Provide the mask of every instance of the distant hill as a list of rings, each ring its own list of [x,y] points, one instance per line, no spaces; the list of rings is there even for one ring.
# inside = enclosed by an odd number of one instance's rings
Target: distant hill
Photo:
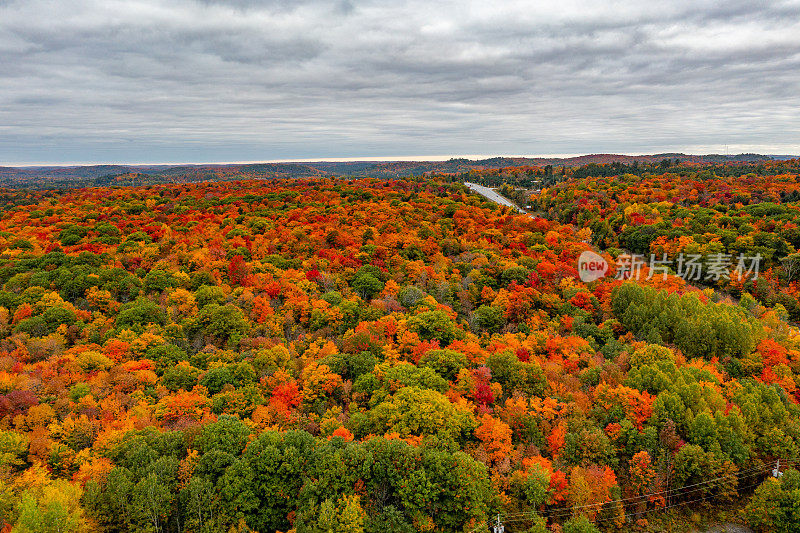
[[[477,170],[532,166],[576,166],[617,162],[624,163],[657,163],[665,159],[701,164],[740,163],[755,163],[763,161],[792,159],[798,157],[752,154],[722,155],[718,154],[698,155],[678,153],[662,153],[646,155],[592,154],[561,158],[533,157],[496,157],[478,160],[455,158],[444,161],[370,161],[274,163],[180,165],[101,165],[77,166],[0,167],[0,187],[15,188],[41,188],[116,185],[136,185],[183,182],[195,182],[240,179],[270,179],[316,177],[369,177],[388,178],[440,173],[454,174]]]
[[[79,177],[90,178],[136,171],[142,172],[149,171],[157,172],[157,171],[169,168],[169,165],[146,166],[122,165],[91,165],[89,166],[47,166],[25,167],[0,167],[0,179],[13,178],[23,179],[27,177],[47,176],[68,178]]]

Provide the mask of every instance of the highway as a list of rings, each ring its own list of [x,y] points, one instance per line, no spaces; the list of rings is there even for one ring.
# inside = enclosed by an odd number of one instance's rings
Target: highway
[[[471,190],[498,204],[510,207],[524,214],[524,210],[517,206],[507,198],[501,195],[490,188],[470,182],[465,182],[465,185]]]

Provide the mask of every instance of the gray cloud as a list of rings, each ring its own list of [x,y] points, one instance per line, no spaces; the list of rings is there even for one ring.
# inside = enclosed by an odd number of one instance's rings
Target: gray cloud
[[[800,153],[800,2],[672,2],[654,7],[637,1],[599,3],[586,0],[474,2],[356,1],[138,0],[19,0],[0,3],[0,162],[122,161],[127,162],[264,160],[318,157],[684,151],[706,152],[723,150]]]

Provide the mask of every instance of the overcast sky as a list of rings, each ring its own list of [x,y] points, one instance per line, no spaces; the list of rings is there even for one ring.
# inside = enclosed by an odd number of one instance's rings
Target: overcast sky
[[[800,1],[683,2],[511,1],[445,2],[396,0],[324,2],[295,0],[258,1],[240,0],[0,0],[0,164],[47,162],[196,162],[488,154],[520,155],[598,153],[723,152],[800,153]]]

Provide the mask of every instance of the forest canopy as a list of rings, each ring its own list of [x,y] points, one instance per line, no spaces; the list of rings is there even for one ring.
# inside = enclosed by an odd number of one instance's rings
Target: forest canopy
[[[509,518],[509,531],[586,531],[643,528],[679,504],[736,505],[767,477],[778,458],[791,467],[800,453],[800,337],[792,323],[797,314],[795,285],[783,260],[795,253],[795,177],[770,177],[788,192],[785,199],[761,197],[757,178],[743,176],[728,191],[721,180],[690,185],[666,172],[653,176],[575,177],[534,194],[535,215],[518,214],[471,193],[451,176],[380,180],[300,179],[73,189],[66,191],[7,190],[0,223],[0,518],[11,531],[301,532],[482,531],[497,513]],[[672,246],[772,252],[761,276],[696,287],[673,275],[624,281],[611,275],[587,284],[578,279],[577,257],[591,249],[611,261],[622,247],[644,252]],[[792,530],[797,473],[760,485],[743,513],[759,530]],[[771,498],[787,508],[765,516],[757,510]],[[688,204],[675,197],[691,186]]]

